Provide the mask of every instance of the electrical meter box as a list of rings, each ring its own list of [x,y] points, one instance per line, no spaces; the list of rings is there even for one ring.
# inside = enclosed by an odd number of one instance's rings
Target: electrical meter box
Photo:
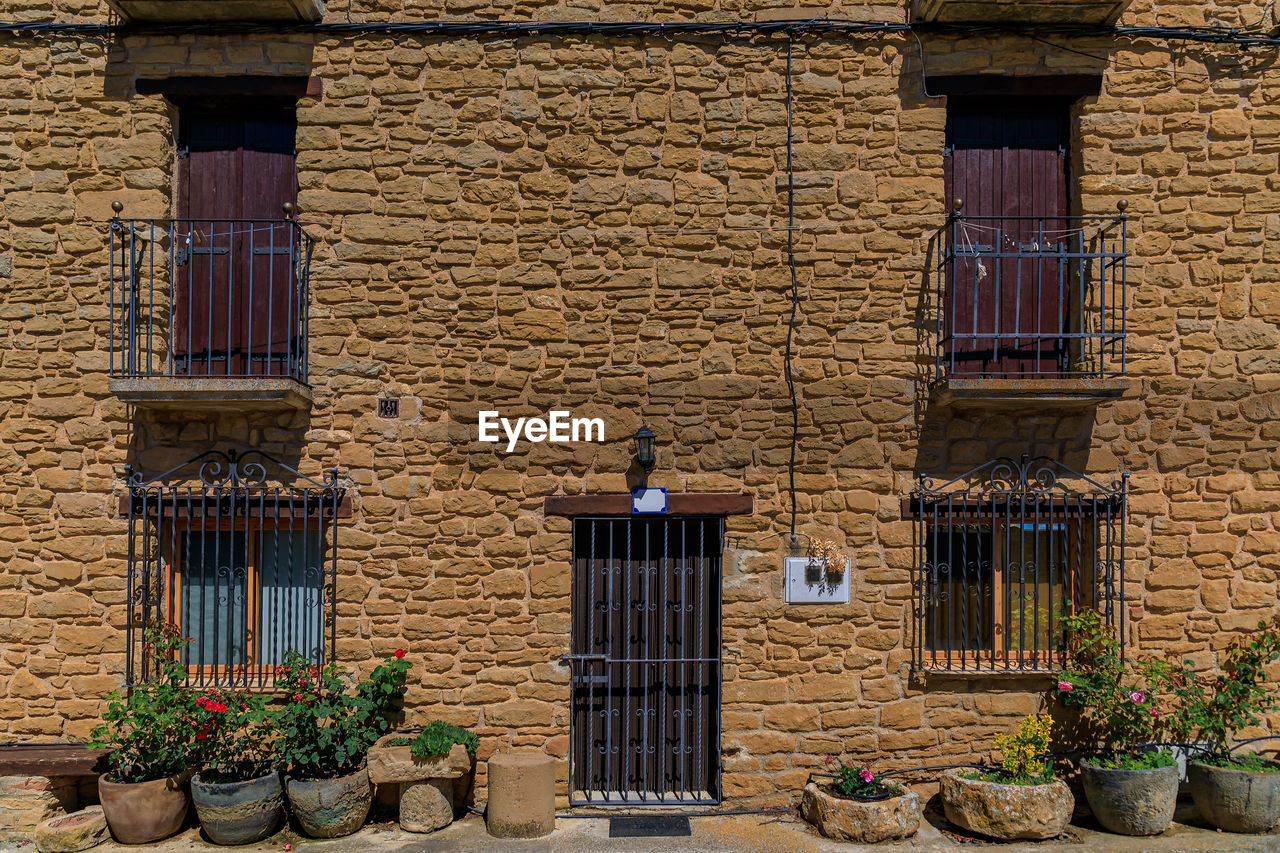
[[[786,557],[784,561],[784,592],[786,604],[845,604],[849,602],[850,590],[851,559],[846,558],[843,572],[836,576],[816,565],[808,557]]]

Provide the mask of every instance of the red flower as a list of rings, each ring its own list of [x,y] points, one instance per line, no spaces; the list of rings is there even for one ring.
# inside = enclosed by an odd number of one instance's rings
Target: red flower
[[[294,702],[302,702],[304,697],[300,694],[294,694],[293,699]]]
[[[403,649],[397,649],[394,655],[396,659],[402,659],[405,657],[406,651]]]

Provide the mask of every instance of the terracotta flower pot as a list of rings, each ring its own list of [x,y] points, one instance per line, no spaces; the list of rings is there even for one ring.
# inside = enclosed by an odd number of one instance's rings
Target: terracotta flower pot
[[[1222,830],[1240,833],[1267,833],[1280,822],[1280,764],[1272,772],[1253,772],[1232,768],[1224,768],[1192,761],[1187,764],[1192,797],[1199,812],[1208,821]]]
[[[1103,827],[1114,833],[1133,836],[1147,836],[1162,833],[1172,824],[1176,805],[1180,774],[1177,766],[1148,769],[1113,769],[1097,767],[1085,759],[1080,766],[1082,785],[1091,810]]]
[[[905,789],[898,795],[878,800],[857,800],[839,797],[811,782],[804,789],[801,808],[803,817],[817,828],[822,835],[829,838],[867,844],[903,839],[913,836],[919,828],[921,817],[919,797],[914,792]]]
[[[186,816],[189,802],[187,784],[191,774],[186,772],[179,775],[138,783],[122,783],[109,781],[106,775],[99,777],[99,795],[109,829],[117,841],[126,844],[147,844],[177,834]]]
[[[966,830],[1002,840],[1054,838],[1063,833],[1068,826],[1074,807],[1074,799],[1067,784],[1059,780],[1043,785],[1013,785],[967,778],[958,770],[952,770],[941,777],[941,789],[945,815],[950,822]]]
[[[191,781],[192,798],[202,829],[214,843],[224,845],[246,844],[263,839],[277,830],[284,817],[284,793],[279,774],[274,772],[248,781],[216,784],[204,782],[198,773]]]
[[[287,777],[285,785],[291,809],[306,833],[315,838],[334,838],[352,834],[364,824],[371,806],[373,792],[366,767],[362,766],[357,772],[346,776],[329,779],[304,780]]]

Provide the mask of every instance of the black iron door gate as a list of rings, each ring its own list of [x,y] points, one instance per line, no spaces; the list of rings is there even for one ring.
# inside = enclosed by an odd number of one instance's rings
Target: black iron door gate
[[[572,688],[571,802],[575,803],[646,805],[719,802],[722,517],[635,516],[619,518],[577,518],[573,528],[572,653],[568,656]]]

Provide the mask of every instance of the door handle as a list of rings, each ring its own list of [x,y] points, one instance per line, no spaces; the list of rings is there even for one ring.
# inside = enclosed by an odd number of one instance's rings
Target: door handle
[[[559,661],[563,664],[577,662],[599,661],[604,662],[608,662],[608,656],[603,654],[568,654],[562,656]]]

